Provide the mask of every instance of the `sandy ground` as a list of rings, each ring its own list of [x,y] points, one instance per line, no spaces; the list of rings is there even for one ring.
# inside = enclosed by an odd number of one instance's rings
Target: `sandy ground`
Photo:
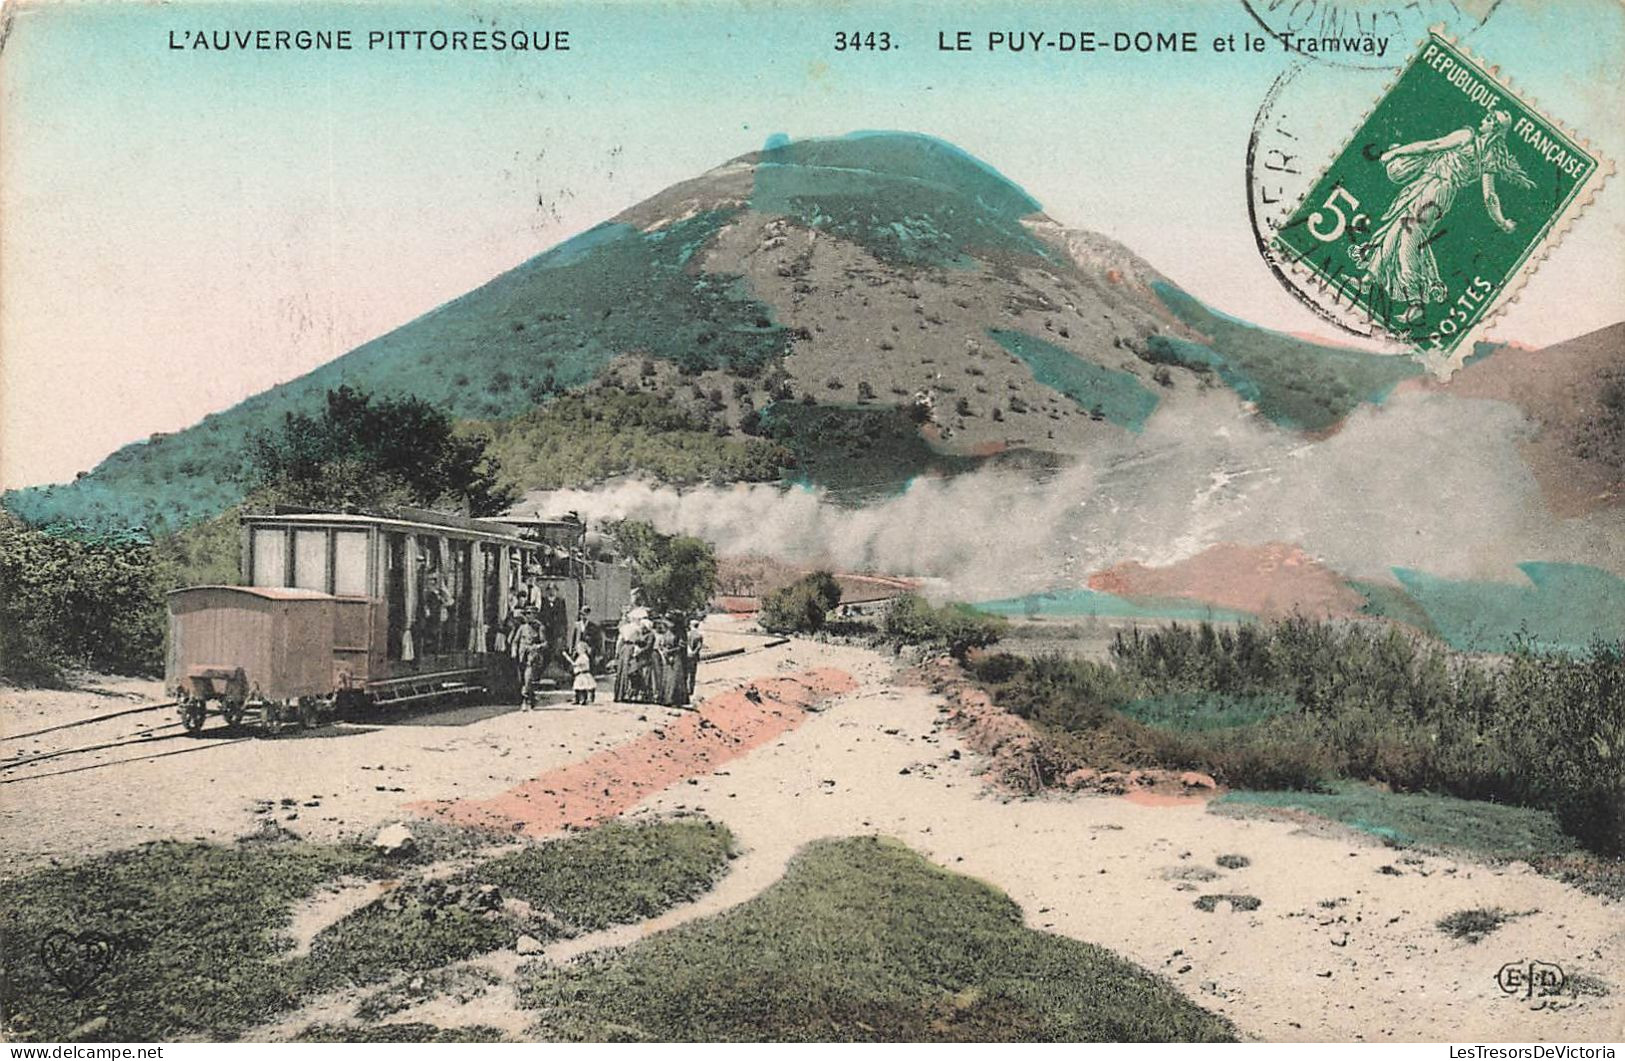
[[[922,687],[902,683],[891,659],[867,650],[799,641],[710,664],[702,670],[702,698],[814,673],[848,676],[849,692],[828,687],[804,717],[722,764],[698,757],[626,813],[701,811],[732,828],[744,852],[713,892],[652,922],[556,944],[544,957],[559,961],[728,908],[771,886],[797,848],[818,837],[873,833],[894,835],[945,867],[986,880],[1020,903],[1031,926],[1106,946],[1179,984],[1194,1000],[1232,1019],[1245,1036],[1271,1040],[1619,1040],[1625,1033],[1625,905],[1606,903],[1527,870],[1397,852],[1353,834],[1209,814],[1201,804],[1153,807],[1103,795],[1015,799],[990,788],[979,772],[985,765],[946,724],[945,704]],[[315,838],[355,833],[404,816],[420,801],[490,801],[557,776],[696,715],[647,708],[600,707],[498,715],[461,725],[397,724],[322,738],[269,740],[0,786],[0,840],[10,867],[167,836],[229,838],[249,831],[270,812],[286,827]],[[1582,995],[1542,1008],[1500,992],[1495,974],[1507,962],[1547,961],[1607,983],[1607,995]],[[491,1023],[521,1035],[527,1022],[506,981],[466,1003],[438,1000],[389,1018],[450,1024]],[[1495,906],[1524,913],[1476,945],[1447,938],[1433,923],[1458,909]],[[33,728],[67,709],[46,694],[6,695],[5,733]],[[362,992],[323,999],[254,1037],[284,1035],[313,1020],[344,1020]],[[1202,912],[1194,902],[1202,894],[1252,895],[1261,901],[1257,910]],[[504,952],[479,963],[510,980],[518,956]],[[1245,855],[1244,868],[1221,869],[1220,855]],[[118,700],[95,698],[96,711],[115,710]],[[730,636],[720,627],[709,636],[715,646]],[[5,770],[7,778],[47,767]]]

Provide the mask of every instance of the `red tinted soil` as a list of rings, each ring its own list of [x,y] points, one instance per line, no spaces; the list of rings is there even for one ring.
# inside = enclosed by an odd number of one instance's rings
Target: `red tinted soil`
[[[1365,602],[1338,574],[1294,545],[1279,542],[1253,546],[1226,543],[1215,545],[1186,560],[1155,569],[1133,560],[1094,574],[1088,579],[1088,588],[1127,597],[1192,599],[1217,607],[1266,616],[1281,616],[1296,612],[1315,617],[1345,617],[1359,614]]]
[[[550,835],[566,828],[588,826],[620,815],[651,795],[689,777],[705,774],[796,727],[820,701],[854,690],[857,682],[844,671],[827,668],[759,680],[703,701],[695,711],[644,736],[548,772],[490,798],[420,802],[409,805],[409,810],[466,825],[534,836]]]

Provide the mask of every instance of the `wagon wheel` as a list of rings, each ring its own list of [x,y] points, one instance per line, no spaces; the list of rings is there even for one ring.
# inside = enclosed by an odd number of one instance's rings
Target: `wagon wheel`
[[[203,726],[207,716],[207,707],[204,701],[192,699],[187,699],[181,703],[181,722],[188,733],[197,733]]]
[[[318,704],[315,698],[309,697],[301,697],[297,704],[298,720],[300,727],[307,730],[314,728],[320,723],[320,716]]]
[[[234,729],[240,726],[245,716],[246,706],[242,700],[232,699],[222,700],[222,707],[221,712],[228,727]]]

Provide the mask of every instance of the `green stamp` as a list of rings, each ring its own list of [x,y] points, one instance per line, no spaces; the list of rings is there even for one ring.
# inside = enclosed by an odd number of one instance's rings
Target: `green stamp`
[[[1278,232],[1272,250],[1301,280],[1319,288],[1352,322],[1375,327],[1403,343],[1436,369],[1458,363],[1457,348],[1511,298],[1612,171],[1612,164],[1555,121],[1542,115],[1500,79],[1496,68],[1485,66],[1435,29],[1428,37]]]

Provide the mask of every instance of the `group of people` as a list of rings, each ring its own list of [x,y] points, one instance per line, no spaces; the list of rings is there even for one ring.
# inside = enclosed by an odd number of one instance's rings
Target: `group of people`
[[[549,583],[544,591],[538,591],[532,604],[531,585],[515,592],[519,599],[509,616],[514,628],[507,640],[508,653],[514,664],[523,710],[536,707],[545,671],[556,658],[571,675],[574,703],[580,705],[595,702],[597,684],[593,672],[594,663],[592,642],[591,608],[582,607],[572,628],[565,633],[567,614],[563,600]]]
[[[698,617],[685,620],[680,615],[662,616],[652,615],[646,608],[628,608],[623,610],[617,630],[616,667],[614,697],[616,702],[650,702],[683,707],[691,702],[697,679],[697,665],[703,652],[704,640]]]
[[[536,708],[547,671],[557,661],[570,676],[574,704],[583,705],[597,702],[595,635],[590,608],[582,607],[573,625],[566,630],[564,602],[549,584],[544,590],[524,585],[517,590],[506,640],[524,710]],[[697,679],[697,667],[705,645],[699,619],[675,615],[654,615],[645,607],[629,606],[622,611],[617,629],[614,701],[684,706],[691,702]]]

